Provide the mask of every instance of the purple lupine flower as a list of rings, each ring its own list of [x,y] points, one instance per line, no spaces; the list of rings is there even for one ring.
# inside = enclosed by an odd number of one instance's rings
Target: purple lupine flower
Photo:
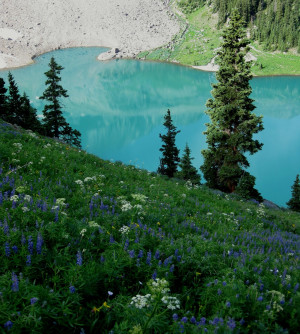
[[[217,295],[221,295],[222,294],[222,290],[220,289],[218,289],[217,293],[219,294]]]
[[[184,317],[180,320],[184,323],[186,323],[188,320],[188,318],[186,317]]]
[[[282,299],[282,301],[281,299],[279,303],[282,305],[284,305],[285,301],[285,300]]]
[[[261,296],[259,296],[257,300],[260,302],[263,301],[263,297]]]
[[[82,259],[82,255],[80,250],[79,249],[76,255],[76,264],[80,266],[82,266],[83,260]]]
[[[12,248],[13,252],[16,254],[18,252],[18,248],[15,244]]]
[[[128,251],[130,258],[134,258],[135,256],[135,250],[132,250]]]
[[[178,320],[178,314],[174,313],[173,316],[173,320],[176,321]]]
[[[128,249],[129,245],[129,239],[126,239],[124,246],[124,250],[126,251]]]
[[[263,291],[264,288],[264,284],[261,284],[260,287],[260,291]]]
[[[25,245],[26,241],[26,239],[23,233],[22,232],[21,240],[21,244],[24,245]]]
[[[299,287],[299,283],[297,283],[294,288],[294,292],[296,292],[297,291]]]
[[[157,276],[157,274],[156,269],[152,275],[152,279],[155,280],[156,280]]]
[[[141,250],[143,249],[139,250],[138,256],[136,257],[141,258],[143,257],[143,250]]]
[[[172,264],[169,271],[172,273],[174,270],[174,264]]]
[[[245,324],[245,320],[243,318],[239,321],[240,325],[244,325]]]
[[[222,283],[223,286],[226,286],[227,284],[224,280]]]
[[[38,300],[38,298],[34,297],[33,298],[32,297],[30,301],[31,305],[34,305]]]
[[[74,294],[76,290],[74,286],[70,286],[69,289],[70,293]]]
[[[227,324],[228,328],[232,330],[236,327],[236,324],[233,318],[229,318]]]
[[[206,318],[204,317],[203,316],[200,320],[199,325],[205,325],[206,321]]]
[[[108,292],[108,296],[112,296],[113,294],[113,292],[109,291]]]
[[[159,250],[156,250],[155,255],[154,256],[156,260],[159,260],[160,254]]]
[[[31,254],[27,255],[26,261],[26,265],[29,266],[31,265],[31,255],[29,255]]]
[[[146,264],[150,266],[151,266],[151,255],[152,257],[151,252],[150,250],[148,253],[147,251],[147,255]]]
[[[112,234],[110,234],[110,238],[109,242],[112,243],[116,242],[115,241]]]
[[[231,304],[228,300],[226,303],[226,307],[229,308],[230,308]]]
[[[190,320],[190,321],[192,324],[196,324],[196,319],[193,315]]]
[[[105,259],[103,255],[101,255],[100,260],[101,263],[104,263],[105,261]]]
[[[9,233],[9,227],[6,220],[4,220],[3,230],[5,235],[8,235]]]
[[[11,251],[10,247],[9,242],[5,242],[5,247],[4,245],[5,249],[5,253],[6,257],[9,257],[11,253]]]
[[[28,250],[31,255],[33,254],[33,244],[32,237],[31,234],[28,238]]]
[[[13,325],[12,321],[8,320],[10,321],[8,321],[4,324],[4,328],[7,328],[5,329],[10,330],[11,329]]]
[[[13,272],[12,273],[12,284],[11,289],[14,293],[15,292],[19,291],[19,283],[17,275]]]
[[[38,233],[36,247],[37,254],[41,254],[42,252],[43,239],[41,233]]]

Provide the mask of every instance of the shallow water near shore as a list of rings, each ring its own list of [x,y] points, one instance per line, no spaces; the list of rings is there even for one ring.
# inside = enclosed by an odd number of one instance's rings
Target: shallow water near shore
[[[202,163],[201,150],[206,147],[204,132],[209,119],[204,112],[207,99],[211,97],[211,83],[215,82],[215,74],[172,64],[129,60],[114,60],[106,62],[97,61],[97,55],[107,49],[101,48],[72,48],[48,53],[36,58],[34,64],[21,68],[11,70],[21,92],[25,91],[36,108],[41,112],[45,102],[37,98],[44,92],[46,79],[44,72],[48,70],[49,59],[54,56],[57,62],[65,68],[61,73],[63,87],[68,90],[69,98],[63,101],[66,118],[71,125],[82,133],[82,146],[89,152],[105,159],[132,164],[155,172],[159,163],[161,141],[158,133],[164,133],[163,116],[169,107],[175,126],[181,131],[177,136],[177,145],[182,153],[187,142],[190,146],[194,164],[198,168]],[[265,130],[256,136],[264,145],[262,150],[249,158],[250,166],[249,170],[256,178],[256,186],[263,196],[283,207],[291,196],[291,187],[300,168],[300,77],[264,77],[251,80],[257,115],[264,115],[264,124]],[[0,76],[7,82],[8,71],[0,71]]]

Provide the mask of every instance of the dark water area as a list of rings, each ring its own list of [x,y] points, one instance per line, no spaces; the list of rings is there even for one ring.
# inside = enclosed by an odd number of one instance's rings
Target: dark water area
[[[82,145],[85,150],[102,158],[132,164],[154,172],[158,168],[161,143],[159,133],[164,133],[163,117],[169,107],[175,126],[181,131],[177,136],[177,146],[183,152],[186,142],[190,146],[195,167],[199,167],[203,162],[201,150],[206,147],[204,132],[209,119],[204,112],[207,99],[210,98],[211,85],[215,80],[215,74],[172,64],[131,60],[114,60],[100,63],[96,58],[99,53],[106,49],[96,48],[75,48],[51,52],[36,58],[33,65],[11,70],[21,92],[25,91],[31,99],[32,105],[41,112],[45,102],[37,98],[44,92],[46,79],[44,72],[48,70],[49,59],[54,56],[57,62],[65,68],[61,73],[63,87],[68,90],[69,98],[64,100],[64,115],[73,128],[78,129],[82,134]],[[291,186],[300,168],[300,77],[255,77],[251,82],[256,108],[255,113],[262,115],[265,129],[255,137],[264,143],[263,150],[249,157],[250,165],[249,171],[256,177],[256,186],[263,196],[279,205],[284,206],[291,196]],[[0,76],[7,82],[8,71],[0,71]]]

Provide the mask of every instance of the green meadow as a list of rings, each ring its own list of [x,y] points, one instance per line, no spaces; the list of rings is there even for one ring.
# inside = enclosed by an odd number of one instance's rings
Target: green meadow
[[[1,254],[0,281],[0,333],[170,333],[297,333],[300,326],[299,256],[300,252],[300,214],[284,209],[272,209],[261,204],[211,190],[202,185],[196,187],[189,183],[174,179],[170,180],[154,173],[121,163],[105,161],[84,151],[0,121],[0,240]]]

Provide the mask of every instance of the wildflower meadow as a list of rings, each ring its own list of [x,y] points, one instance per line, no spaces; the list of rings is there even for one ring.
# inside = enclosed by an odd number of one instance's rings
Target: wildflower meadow
[[[254,201],[246,201],[236,196],[215,192],[203,186],[196,186],[189,182],[168,178],[122,163],[105,161],[82,150],[0,121],[0,333],[105,333],[109,334],[182,333],[299,333],[300,327],[300,236],[300,214],[286,209],[271,209]]]

